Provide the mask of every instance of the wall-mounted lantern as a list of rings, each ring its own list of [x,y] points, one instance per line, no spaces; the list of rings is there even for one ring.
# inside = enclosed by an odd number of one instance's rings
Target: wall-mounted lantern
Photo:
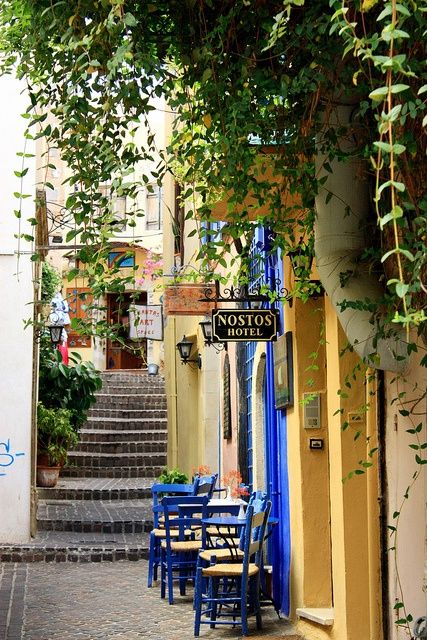
[[[204,339],[205,345],[209,347],[213,346],[216,351],[219,352],[224,349],[225,346],[224,343],[218,342],[213,342],[212,327],[212,321],[210,317],[206,316],[203,321],[199,322],[199,326],[201,327]]]
[[[193,345],[193,342],[191,341],[184,335],[181,341],[178,342],[176,346],[179,352],[182,364],[195,363],[199,369],[201,369],[202,363],[200,354],[197,354],[197,358],[190,359],[190,357]]]

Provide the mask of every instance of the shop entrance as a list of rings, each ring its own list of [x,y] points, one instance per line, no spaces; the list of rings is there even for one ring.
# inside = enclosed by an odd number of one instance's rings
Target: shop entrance
[[[107,340],[106,368],[110,370],[133,369],[139,369],[146,368],[147,339],[134,340],[129,338],[129,307],[135,304],[147,305],[147,292],[141,292],[135,297],[135,293],[121,294],[107,294],[107,318],[109,325],[120,325],[119,332],[121,338],[123,342],[115,340]]]

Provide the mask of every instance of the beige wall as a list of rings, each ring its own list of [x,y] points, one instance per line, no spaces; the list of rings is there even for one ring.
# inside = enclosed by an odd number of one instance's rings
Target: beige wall
[[[426,561],[425,539],[427,518],[427,474],[424,466],[416,465],[415,454],[425,455],[411,448],[411,444],[425,443],[427,439],[426,427],[427,401],[425,397],[414,409],[415,415],[407,417],[398,413],[402,409],[410,409],[427,387],[427,370],[419,365],[419,361],[425,351],[421,343],[419,353],[412,355],[410,368],[405,374],[404,379],[398,380],[395,375],[386,374],[387,413],[386,418],[386,443],[388,495],[388,523],[395,525],[397,520],[392,516],[396,512],[400,512],[396,553],[389,551],[389,595],[391,608],[396,601],[404,601],[408,613],[411,613],[414,619],[427,614],[427,593],[424,569]],[[390,611],[390,625],[392,629],[392,638],[405,638],[405,631],[395,628],[396,611]],[[419,424],[424,425],[418,439],[406,431],[412,429]],[[402,403],[392,401],[401,394],[406,394],[401,397]],[[403,498],[409,487],[408,499]],[[395,542],[390,538],[390,546]]]
[[[191,477],[194,469],[201,465],[208,465],[212,472],[217,472],[219,467],[219,452],[222,445],[222,431],[219,422],[221,407],[220,369],[221,357],[212,348],[205,348],[198,323],[204,318],[200,316],[167,316],[165,328],[165,373],[168,407],[168,467],[177,466]],[[177,342],[181,340],[184,334],[194,342],[191,359],[199,352],[202,358],[202,366],[200,370],[195,363],[184,364],[180,361],[176,346]]]

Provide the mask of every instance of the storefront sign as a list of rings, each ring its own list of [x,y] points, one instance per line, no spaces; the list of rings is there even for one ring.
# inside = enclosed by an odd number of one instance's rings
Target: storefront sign
[[[202,316],[211,312],[213,306],[213,302],[200,302],[208,284],[181,284],[179,285],[166,285],[163,296],[164,310],[166,316],[171,315],[200,315]]]
[[[163,329],[162,306],[160,305],[147,306],[141,305],[136,305],[129,309],[129,337],[132,339],[140,339],[163,340]]]
[[[234,341],[272,341],[276,339],[277,329],[277,315],[275,310],[267,309],[247,309],[243,310],[231,309],[217,309],[212,312],[212,331],[214,340],[221,342]]]

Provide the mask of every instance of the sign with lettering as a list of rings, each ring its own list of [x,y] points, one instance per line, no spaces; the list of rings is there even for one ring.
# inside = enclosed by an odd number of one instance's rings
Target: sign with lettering
[[[163,328],[162,305],[156,305],[148,306],[144,305],[135,305],[129,309],[129,337],[132,339],[140,339],[163,340]]]
[[[277,314],[275,310],[269,309],[217,309],[212,312],[212,333],[214,340],[219,342],[238,341],[271,341],[276,340],[277,328]]]

